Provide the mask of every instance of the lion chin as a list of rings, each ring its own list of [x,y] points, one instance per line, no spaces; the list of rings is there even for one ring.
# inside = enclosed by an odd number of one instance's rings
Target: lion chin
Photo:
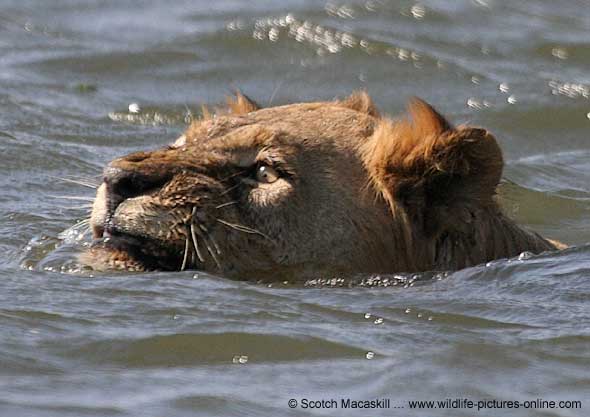
[[[524,251],[536,253],[565,247],[518,226],[502,213],[494,195],[503,170],[503,156],[496,140],[486,129],[462,125],[455,127],[426,102],[414,98],[408,106],[408,115],[394,120],[381,115],[365,92],[359,92],[343,100],[293,104],[263,109],[241,93],[228,100],[228,106],[193,122],[179,139],[164,149],[130,154],[112,161],[104,170],[104,178],[96,196],[91,217],[94,242],[81,261],[97,270],[117,269],[142,271],[197,269],[237,279],[302,280],[317,276],[454,270],[500,258],[513,257]]]

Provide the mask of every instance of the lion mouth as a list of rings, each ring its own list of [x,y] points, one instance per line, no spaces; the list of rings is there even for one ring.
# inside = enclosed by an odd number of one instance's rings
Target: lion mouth
[[[112,228],[102,231],[102,234],[95,237],[91,245],[90,250],[94,255],[98,255],[112,267],[119,269],[147,271],[161,270],[172,271],[178,270],[182,262],[182,258],[176,250],[167,246],[162,242],[149,237],[130,234]]]
[[[113,270],[144,271],[161,270],[172,271],[179,270],[182,260],[182,249],[175,247],[174,242],[168,242],[125,228],[119,227],[114,221],[117,205],[113,204],[108,194],[106,185],[103,181],[97,192],[90,221],[93,236],[93,240],[87,253],[81,255],[81,260],[86,264],[96,270]]]

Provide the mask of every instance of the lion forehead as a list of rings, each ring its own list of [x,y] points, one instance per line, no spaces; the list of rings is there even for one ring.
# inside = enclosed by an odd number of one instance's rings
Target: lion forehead
[[[189,146],[242,147],[267,145],[288,137],[290,142],[303,142],[307,145],[325,142],[337,142],[353,144],[370,136],[373,132],[377,123],[377,119],[371,115],[330,103],[301,103],[262,109],[243,115],[221,115],[211,119],[206,119],[193,122],[184,134],[185,138],[184,142]]]

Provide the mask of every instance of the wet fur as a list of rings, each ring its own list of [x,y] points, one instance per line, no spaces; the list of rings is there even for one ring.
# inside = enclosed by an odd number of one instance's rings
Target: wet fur
[[[204,110],[204,118],[191,124],[182,137],[168,149],[132,154],[113,161],[105,171],[105,184],[99,189],[91,222],[99,239],[106,227],[116,235],[132,236],[130,245],[99,242],[85,257],[85,262],[97,267],[121,268],[172,269],[197,268],[241,279],[304,279],[323,275],[459,269],[494,259],[515,256],[524,251],[539,252],[556,249],[556,244],[520,227],[502,213],[494,197],[503,169],[502,153],[495,138],[484,129],[452,125],[426,102],[416,99],[410,103],[407,116],[395,121],[382,116],[366,93],[360,92],[340,101],[295,104],[264,109],[240,93],[228,102],[226,109]],[[283,176],[274,184],[258,184],[248,172],[260,162],[274,164]],[[125,173],[129,184],[123,199],[108,178],[113,171]]]

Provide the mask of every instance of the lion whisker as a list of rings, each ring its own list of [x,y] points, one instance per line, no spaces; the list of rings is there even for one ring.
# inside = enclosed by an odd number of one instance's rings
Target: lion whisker
[[[214,208],[218,209],[232,205],[236,204],[239,202],[237,201],[231,201],[219,205]]]
[[[221,265],[217,257],[209,244],[205,235],[200,234],[205,245],[209,253],[215,262],[219,270],[221,270]]]
[[[204,263],[204,258],[201,253],[199,248],[197,236],[194,226],[194,222],[196,211],[196,207],[193,207],[192,209],[190,225],[190,232],[194,248],[197,256],[200,262]]]
[[[266,238],[272,241],[273,239],[271,238],[267,235],[261,232],[260,231],[247,226],[239,224],[231,223],[227,221],[217,218],[216,221],[228,227],[238,231],[250,234],[257,234]]]
[[[285,80],[285,78],[283,78],[276,86],[273,90],[273,91],[269,99],[268,104],[269,107],[272,106],[273,101],[280,88],[281,88]]]
[[[204,258],[199,248],[198,243],[197,235],[193,224],[191,224],[190,227],[190,232],[193,243],[194,248],[198,258],[200,262],[205,263]]]
[[[61,177],[59,177],[49,176],[52,178],[57,179],[62,181],[79,185],[89,188],[93,189],[97,189],[98,188],[98,184],[94,184],[89,181],[79,180]]]
[[[83,204],[85,205],[71,206],[54,206],[54,207],[62,209],[73,210],[85,209],[87,210],[92,208],[92,205]]]
[[[228,193],[241,186],[241,184],[239,183],[231,187],[219,194],[221,196],[226,195]]]
[[[94,201],[94,197],[74,196],[51,195],[48,197],[60,199],[75,200],[85,201],[92,202]]]
[[[65,178],[69,178],[81,180],[91,183],[99,184],[103,179],[103,173],[92,176],[72,175],[66,175],[62,176]]]
[[[199,224],[200,229],[204,232],[205,236],[207,236],[211,241],[213,243],[216,250],[217,254],[221,254],[221,251],[219,247],[210,234],[207,228],[203,225]]]
[[[208,236],[210,240],[213,244],[216,250],[219,255],[221,254],[221,251],[216,241],[213,236],[209,235]]]
[[[224,182],[228,180],[244,174],[249,171],[246,169],[239,171],[228,176],[220,179],[221,182]]]
[[[190,248],[190,243],[189,241],[188,234],[185,240],[185,245],[183,259],[180,271],[184,271],[186,268],[187,263],[188,259],[188,256]]]
[[[213,243],[219,255],[221,253],[217,244],[209,234],[207,228],[200,224],[198,225],[202,233],[198,232],[200,231],[194,227],[196,225],[191,220],[191,232],[193,239],[195,243],[195,248],[199,248],[196,244],[197,240],[197,234],[201,237],[204,244],[207,250],[216,264],[219,270],[222,270],[219,260],[212,249],[210,243],[209,245],[208,238]],[[192,212],[192,220],[196,213],[196,207],[193,207]]]

